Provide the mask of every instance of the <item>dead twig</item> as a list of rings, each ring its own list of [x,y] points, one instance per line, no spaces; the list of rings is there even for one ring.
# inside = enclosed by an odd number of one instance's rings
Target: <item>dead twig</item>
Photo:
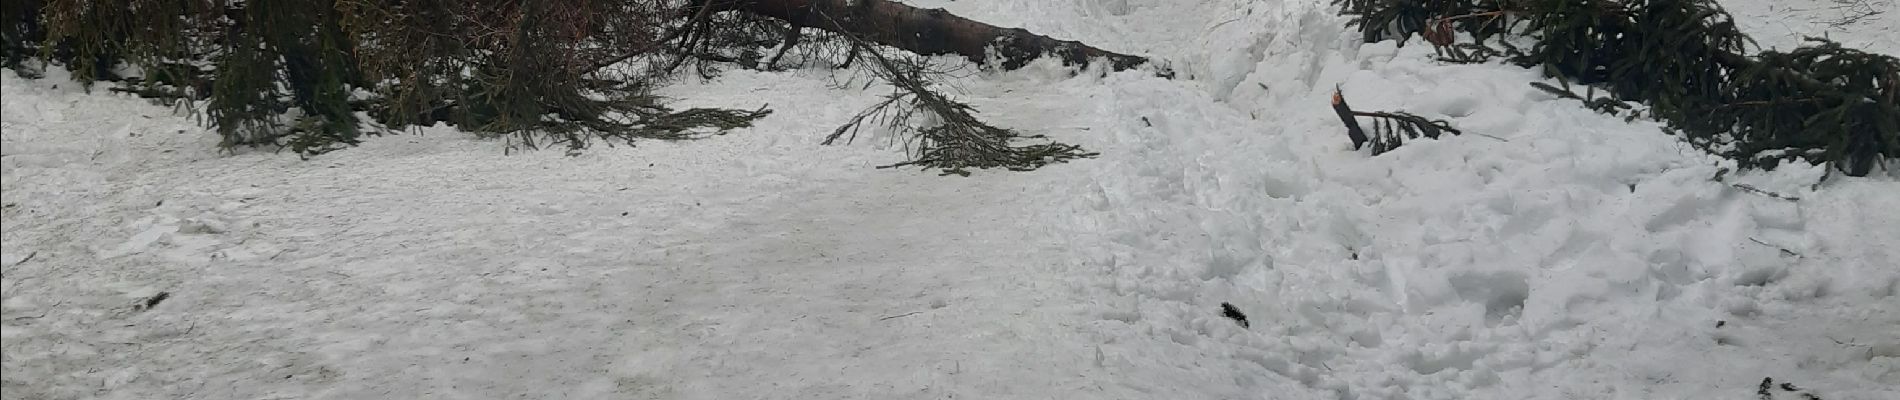
[[[1881,16],[1886,12],[1875,5],[1873,0],[1834,0],[1835,5],[1828,8],[1844,14],[1838,18],[1827,22],[1831,27],[1840,28],[1852,25]]]
[[[1247,316],[1230,303],[1226,302],[1221,303],[1222,316],[1233,320],[1243,328],[1250,328],[1250,324],[1247,318]]]
[[[1749,240],[1755,243],[1765,246],[1777,249],[1783,254],[1795,257],[1802,257],[1802,255],[1786,248],[1770,244],[1750,236]]]
[[[29,261],[30,261],[37,255],[37,251],[35,251],[30,253],[19,261],[14,263],[13,262],[13,266],[18,266],[24,264]]]
[[[151,309],[163,301],[169,298],[172,294],[167,291],[161,291],[154,295],[143,299],[134,307],[136,311],[146,311]]]
[[[691,33],[710,17],[714,4],[714,0],[705,0],[697,7],[693,7],[694,15],[679,27],[672,30],[665,36],[659,40],[653,42],[653,44],[619,56],[611,57],[592,66],[588,71],[596,71],[661,48],[668,42],[678,39]],[[677,59],[674,66],[683,61]],[[681,54],[682,59],[686,56]]]
[[[1480,133],[1475,133],[1475,132],[1471,134],[1489,138],[1503,142],[1510,142],[1509,140],[1504,138],[1492,135]]]
[[[1592,92],[1585,95],[1580,95],[1566,88],[1560,88],[1540,82],[1533,82],[1529,85],[1542,91],[1564,98],[1577,100],[1585,103],[1586,107],[1596,111],[1614,115],[1621,111],[1633,109],[1631,105],[1626,102],[1620,101],[1610,97],[1594,98],[1594,87],[1585,86]]]
[[[43,318],[48,315],[56,308],[64,304],[64,299],[48,307],[46,311],[36,316],[22,316],[8,319],[8,321],[25,320],[38,319]]]
[[[1761,189],[1749,184],[1731,184],[1730,186],[1743,191],[1786,201],[1800,201],[1799,197],[1782,194]]]
[[[896,315],[879,318],[880,321],[887,320],[915,315],[922,313],[922,311],[915,312],[911,312],[903,314]]]

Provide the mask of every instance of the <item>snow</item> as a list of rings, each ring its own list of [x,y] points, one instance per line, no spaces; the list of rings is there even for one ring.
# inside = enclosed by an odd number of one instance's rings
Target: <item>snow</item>
[[[1733,164],[1688,148],[1649,123],[1601,115],[1528,87],[1537,74],[1503,65],[1439,65],[1426,47],[1358,43],[1323,0],[1079,1],[918,1],[980,20],[1166,59],[1185,79],[1163,80],[1141,72],[1071,75],[1050,65],[958,78],[955,85],[993,123],[1083,145],[1103,156],[1028,173],[980,172],[970,179],[872,167],[902,160],[901,149],[879,140],[821,147],[822,136],[886,90],[833,86],[845,73],[739,71],[666,89],[684,105],[775,109],[759,126],[704,140],[591,149],[576,158],[549,151],[503,154],[504,145],[438,127],[307,160],[265,152],[217,153],[216,138],[185,115],[123,96],[83,93],[60,76],[30,82],[0,73],[4,221],[0,313],[6,399],[143,398],[1240,398],[1391,399],[1752,398],[1763,377],[1833,400],[1900,396],[1900,182],[1892,175],[1821,180],[1824,169],[1792,165],[1772,172],[1721,172]],[[1449,121],[1472,134],[1415,142],[1378,157],[1351,150],[1325,100],[1339,86],[1356,108],[1405,110]],[[1729,4],[1765,45],[1830,28],[1810,23],[1763,31],[1768,1]],[[1874,21],[1829,34],[1867,43],[1894,43],[1891,25]],[[1219,316],[1223,301],[1248,314],[1250,329]],[[162,291],[170,296],[150,309],[138,306]]]
[[[754,107],[767,101],[792,118],[769,119],[753,130],[693,143],[641,143],[638,148],[599,148],[572,159],[552,150],[503,156],[501,145],[442,130],[388,138],[306,162],[278,154],[215,155],[212,139],[185,119],[131,99],[84,94],[6,77],[7,187],[7,254],[38,252],[32,261],[6,265],[7,397],[12,398],[400,398],[599,397],[709,398],[793,396],[808,398],[933,396],[965,390],[1024,392],[1052,383],[998,372],[1047,370],[1029,377],[1080,376],[1079,363],[1044,363],[1052,359],[1082,359],[1080,347],[1023,348],[1012,343],[1073,343],[1063,332],[1029,329],[1069,318],[1039,304],[1062,292],[1047,267],[1062,260],[1054,234],[1013,226],[1064,194],[1042,190],[1055,176],[1004,173],[982,180],[939,179],[871,168],[902,159],[889,150],[816,146],[823,131],[875,99],[867,92],[836,104],[811,103],[808,96],[828,92],[823,81],[737,73],[716,85],[684,89]],[[157,148],[154,159],[88,161],[87,154]],[[125,307],[162,290],[173,296],[142,313]],[[1007,347],[1024,358],[984,358],[984,350]],[[100,140],[73,140],[73,134],[99,134]]]
[[[1735,18],[1742,29],[1755,37],[1758,47],[1788,51],[1802,45],[1806,37],[1820,37],[1832,39],[1848,47],[1883,54],[1900,54],[1900,1],[1890,0],[1788,0],[1784,1],[1735,1],[1722,3]],[[1854,18],[1869,12],[1875,13],[1869,16]]]

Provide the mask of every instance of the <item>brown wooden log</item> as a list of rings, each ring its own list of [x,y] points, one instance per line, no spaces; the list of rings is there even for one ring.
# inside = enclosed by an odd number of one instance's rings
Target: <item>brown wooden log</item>
[[[1353,149],[1357,150],[1363,147],[1363,145],[1370,141],[1370,138],[1355,118],[1355,113],[1345,101],[1342,91],[1336,88],[1335,94],[1332,96],[1331,105],[1335,112],[1341,119],[1343,124],[1346,128],[1349,139],[1353,142]]]
[[[1109,69],[1117,71],[1132,69],[1149,63],[1148,58],[1107,51],[1078,42],[1054,39],[1017,28],[1003,28],[954,15],[942,9],[925,9],[885,0],[738,0],[713,5],[724,10],[735,10],[783,20],[795,26],[811,27],[855,36],[867,41],[925,55],[959,55],[979,64],[988,64],[995,58],[1005,70],[1017,69],[1040,57],[1053,56],[1072,66],[1085,66],[1104,59]],[[1158,72],[1166,76],[1171,74],[1157,66]]]

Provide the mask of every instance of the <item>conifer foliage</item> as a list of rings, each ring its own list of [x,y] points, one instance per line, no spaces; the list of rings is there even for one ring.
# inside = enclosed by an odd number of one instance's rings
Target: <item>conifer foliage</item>
[[[309,156],[356,144],[367,134],[441,123],[524,147],[565,146],[571,153],[598,141],[677,140],[748,126],[768,110],[671,109],[649,91],[688,70],[710,78],[722,65],[773,70],[791,47],[802,45],[807,63],[822,53],[845,53],[840,69],[863,57],[857,65],[898,88],[901,95],[866,112],[929,118],[891,118],[886,125],[914,145],[909,164],[965,176],[972,167],[1023,170],[1094,155],[1073,145],[1018,143],[1034,137],[978,121],[975,109],[943,93],[933,81],[942,75],[884,52],[899,51],[924,55],[959,54],[983,65],[992,50],[1005,59],[1000,68],[1013,69],[1036,57],[1055,56],[1076,66],[1102,59],[1115,71],[1145,65],[1147,59],[972,21],[938,10],[926,10],[886,1],[713,0],[8,0],[0,8],[0,62],[26,76],[47,65],[65,67],[81,82],[115,81],[114,90],[202,107],[200,115],[223,136],[223,147],[276,146]],[[801,42],[803,27],[828,32]],[[864,119],[860,116],[845,124],[854,131]],[[762,48],[777,51],[762,61]]]
[[[577,150],[598,139],[685,139],[699,132],[747,126],[767,111],[709,109],[671,110],[647,90],[662,77],[640,68],[608,68],[605,62],[654,51],[655,37],[682,5],[663,0],[596,1],[592,0],[8,0],[0,20],[5,67],[31,74],[37,58],[65,68],[89,87],[96,81],[123,82],[113,90],[203,105],[202,116],[224,137],[223,146],[280,146],[308,156],[359,143],[362,137],[389,129],[445,123],[528,147],[558,144]],[[369,115],[383,129],[366,129],[358,115]]]
[[[1608,93],[1611,99],[1584,99],[1595,104],[1629,100],[1646,104],[1652,117],[1663,121],[1698,146],[1736,160],[1743,167],[1770,168],[1791,159],[1830,164],[1850,176],[1863,176],[1900,156],[1900,58],[1849,49],[1824,39],[1811,39],[1811,44],[1790,51],[1749,52],[1756,47],[1720,6],[1711,0],[1334,0],[1367,42],[1394,39],[1403,43],[1415,35],[1424,37],[1451,61],[1474,62],[1497,57]],[[1455,43],[1455,31],[1469,34],[1468,43]],[[1609,113],[1620,108],[1596,107]]]

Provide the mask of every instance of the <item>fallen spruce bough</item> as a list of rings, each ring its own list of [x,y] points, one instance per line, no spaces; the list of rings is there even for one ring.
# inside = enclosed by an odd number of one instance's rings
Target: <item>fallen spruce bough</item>
[[[1149,66],[1148,59],[961,18],[941,10],[921,9],[886,0],[400,0],[189,0],[16,0],[0,6],[0,62],[24,76],[47,64],[65,66],[80,82],[114,81],[122,91],[192,106],[222,135],[224,148],[272,146],[311,156],[360,143],[361,138],[397,129],[442,123],[531,148],[555,145],[578,151],[597,141],[680,140],[747,126],[770,110],[672,109],[650,91],[676,78],[690,62],[705,76],[721,65],[770,69],[792,48],[844,48],[842,67],[861,57],[874,61],[857,65],[890,82],[907,99],[884,104],[936,115],[932,126],[890,126],[913,136],[912,164],[962,174],[970,168],[1028,169],[1092,154],[1066,144],[1016,144],[1029,136],[981,123],[972,108],[933,89],[933,74],[910,63],[891,62],[901,54],[956,55],[991,68],[1016,69],[1037,58],[1052,57],[1078,67],[1097,64],[1110,71]],[[802,41],[806,27],[825,33]],[[141,72],[135,76],[120,76],[126,66]],[[779,49],[767,60],[758,49]],[[888,119],[901,125],[924,120]]]
[[[1741,167],[1770,169],[1790,159],[1825,164],[1849,176],[1865,176],[1900,156],[1900,58],[1846,48],[1824,39],[1811,39],[1812,44],[1789,51],[1749,52],[1752,42],[1721,7],[1712,0],[1334,0],[1367,42],[1395,39],[1402,45],[1415,35],[1424,38],[1450,62],[1481,62],[1500,58],[1610,95],[1608,99],[1571,95],[1600,111],[1614,113],[1626,109],[1615,104],[1634,101],[1648,105],[1647,115],[1662,121],[1694,145],[1737,161]],[[1468,33],[1471,41],[1458,44],[1456,32]],[[1511,39],[1530,39],[1531,46],[1514,45]]]
[[[1446,121],[1428,119],[1424,117],[1404,112],[1374,112],[1353,110],[1345,100],[1343,93],[1337,87],[1330,103],[1336,114],[1340,117],[1355,151],[1371,144],[1371,153],[1375,156],[1388,152],[1401,146],[1406,139],[1416,139],[1422,137],[1436,139],[1446,133],[1458,136],[1464,132],[1451,126]],[[1374,120],[1371,130],[1364,129],[1357,119],[1362,117]]]

